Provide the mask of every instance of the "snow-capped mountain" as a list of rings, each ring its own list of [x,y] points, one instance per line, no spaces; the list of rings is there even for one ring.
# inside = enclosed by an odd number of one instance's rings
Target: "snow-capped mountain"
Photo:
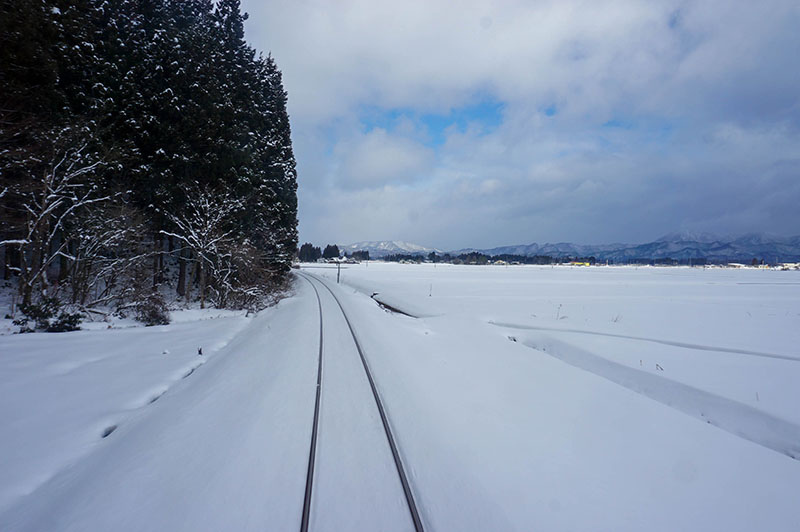
[[[618,262],[647,259],[705,259],[715,262],[724,262],[728,261],[747,262],[755,258],[773,262],[779,261],[790,262],[800,261],[800,235],[792,237],[782,237],[765,234],[748,234],[735,237],[714,235],[709,233],[693,233],[682,232],[667,234],[652,242],[641,244],[618,243],[598,245],[575,244],[566,242],[502,246],[488,249],[467,248],[448,252],[452,255],[473,252],[478,252],[490,255],[508,255],[566,257],[586,257],[593,256],[599,260],[608,260]],[[427,255],[432,252],[443,254],[442,250],[402,241],[366,241],[339,246],[340,250],[350,253],[360,250],[369,251],[371,258],[381,258],[391,254]]]
[[[539,244],[535,243],[524,245],[503,246],[489,249],[477,249],[471,248],[450,253],[457,254],[476,251],[490,255],[499,255],[504,254],[530,256],[534,256],[538,255],[555,257],[570,256],[588,256],[595,255],[602,252],[608,252],[629,246],[625,244],[585,245],[567,243],[551,243]]]
[[[393,254],[426,255],[432,252],[442,254],[441,250],[403,241],[365,241],[344,245],[338,245],[339,249],[348,253],[361,250],[369,251],[371,258],[378,258]]]
[[[542,255],[554,257],[584,257],[593,256],[600,260],[611,260],[619,262],[637,259],[661,259],[668,258],[679,260],[702,258],[717,262],[732,261],[749,261],[755,258],[770,261],[800,261],[800,235],[792,237],[781,237],[764,234],[749,234],[736,237],[722,237],[707,233],[681,233],[668,234],[652,242],[634,245],[630,244],[582,245],[567,243],[550,243],[506,246],[480,250],[472,249],[456,251],[452,254],[473,251],[479,251],[488,255],[512,254],[528,256]]]
[[[656,240],[656,242],[689,242],[710,243],[733,239],[729,237],[722,237],[713,233],[703,232],[693,232],[683,231],[681,232],[675,232],[667,234]]]

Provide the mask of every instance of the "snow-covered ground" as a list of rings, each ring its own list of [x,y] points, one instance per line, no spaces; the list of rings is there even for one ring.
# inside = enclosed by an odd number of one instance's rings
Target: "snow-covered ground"
[[[197,311],[174,312],[177,323],[159,327],[142,327],[108,330],[26,334],[0,337],[0,424],[3,434],[0,444],[0,469],[3,473],[0,483],[0,512],[16,499],[32,492],[49,479],[65,464],[72,462],[94,449],[105,431],[120,424],[129,417],[147,409],[171,387],[209,360],[250,321],[243,313],[223,318],[207,319],[220,311]],[[200,347],[204,355],[197,355]]]
[[[343,267],[338,287],[335,268],[309,264],[304,271],[328,280],[351,319],[380,391],[426,530],[799,530],[800,453],[800,276],[799,272],[673,268],[603,268],[400,265],[371,262]],[[254,317],[183,313],[171,326],[0,336],[0,530],[295,530],[299,527],[307,469],[319,345],[319,310],[311,284],[298,278],[294,295]],[[366,381],[339,309],[320,287],[325,333],[322,398],[311,530],[411,528]],[[371,297],[415,317],[385,312]]]
[[[342,269],[341,278],[360,328],[399,435],[400,443],[413,467],[425,517],[438,530],[530,529],[565,530],[800,530],[800,507],[796,504],[800,475],[800,454],[800,351],[800,275],[794,272],[675,268],[607,268],[399,265],[370,262]],[[373,297],[422,319],[375,312]],[[307,269],[335,280],[335,270]]]
[[[318,327],[315,302],[303,292],[301,297],[290,298],[252,318],[243,316],[176,323],[167,326],[53,334],[41,333],[0,337],[0,424],[3,436],[0,440],[0,530],[249,530],[272,522],[277,530],[293,528],[302,506],[303,475],[306,465],[310,415],[313,399],[317,338],[307,332]]]

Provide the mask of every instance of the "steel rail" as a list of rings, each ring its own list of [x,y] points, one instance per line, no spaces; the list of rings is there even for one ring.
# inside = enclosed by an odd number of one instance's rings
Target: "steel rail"
[[[402,486],[414,526],[416,532],[423,532],[424,528],[400,455],[398,448],[389,423],[387,415],[365,356],[364,351],[358,339],[352,324],[339,299],[330,287],[320,278],[309,273],[307,275],[315,279],[328,290],[338,305],[345,319],[360,357],[362,364],[370,385],[380,416]]]
[[[320,326],[319,331],[319,349],[316,391],[314,414],[307,472],[306,483],[300,530],[303,532],[307,532],[309,527],[311,502],[316,453],[317,436],[318,432],[321,394],[322,374],[323,338],[323,316],[321,300],[317,287],[314,284],[306,275],[300,274],[314,289],[318,302]]]

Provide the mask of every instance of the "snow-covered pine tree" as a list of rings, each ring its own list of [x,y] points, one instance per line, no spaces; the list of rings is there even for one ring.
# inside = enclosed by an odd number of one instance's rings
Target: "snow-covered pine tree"
[[[25,183],[34,169],[33,153],[38,152],[41,133],[50,127],[50,115],[57,115],[63,101],[57,89],[57,63],[53,53],[58,40],[54,14],[46,2],[38,0],[0,0],[0,191],[4,192],[0,202],[0,240],[9,241],[23,239],[25,213],[13,191]],[[15,243],[7,243],[1,247],[4,256],[3,277],[8,279],[20,272],[22,245]]]
[[[272,120],[268,145],[268,167],[270,178],[277,183],[277,198],[275,228],[276,234],[276,260],[286,267],[290,264],[298,244],[297,223],[297,178],[296,165],[291,140],[291,130],[287,108],[287,95],[283,86],[281,73],[278,69],[273,57],[269,56],[266,60],[266,68],[268,84],[268,103]]]
[[[0,0],[2,109],[0,140],[1,200],[0,220],[7,275],[20,272],[20,264],[36,262],[34,254],[57,255],[58,281],[72,285],[72,300],[89,304],[108,301],[132,260],[147,258],[140,245],[149,239],[154,282],[159,280],[166,262],[207,263],[205,282],[218,304],[247,300],[249,305],[264,294],[264,282],[280,278],[296,250],[296,174],[286,105],[286,95],[274,59],[258,57],[244,39],[244,19],[238,0],[113,0]],[[30,195],[52,164],[56,153],[99,163],[91,170],[71,177],[80,190],[92,191],[92,197],[112,197],[100,208],[71,210],[50,240],[50,249],[33,252],[26,228]],[[186,219],[200,200],[217,201],[221,198],[246,205],[231,212],[227,227],[229,246],[209,258],[190,246],[175,244],[190,236],[177,220]],[[187,276],[184,268],[176,289],[185,294]],[[214,198],[198,198],[198,191],[213,190]],[[46,276],[34,275],[34,282],[47,287]],[[72,140],[65,144],[65,131]]]

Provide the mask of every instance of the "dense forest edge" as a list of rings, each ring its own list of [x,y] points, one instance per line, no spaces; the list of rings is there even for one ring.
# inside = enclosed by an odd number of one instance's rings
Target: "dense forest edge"
[[[15,315],[23,329],[69,330],[88,314],[119,313],[152,324],[168,321],[167,306],[194,305],[257,310],[271,303],[286,286],[291,262],[297,250],[296,171],[281,73],[272,57],[260,55],[244,41],[244,15],[237,0],[0,0],[0,252],[4,287],[13,291]]]

